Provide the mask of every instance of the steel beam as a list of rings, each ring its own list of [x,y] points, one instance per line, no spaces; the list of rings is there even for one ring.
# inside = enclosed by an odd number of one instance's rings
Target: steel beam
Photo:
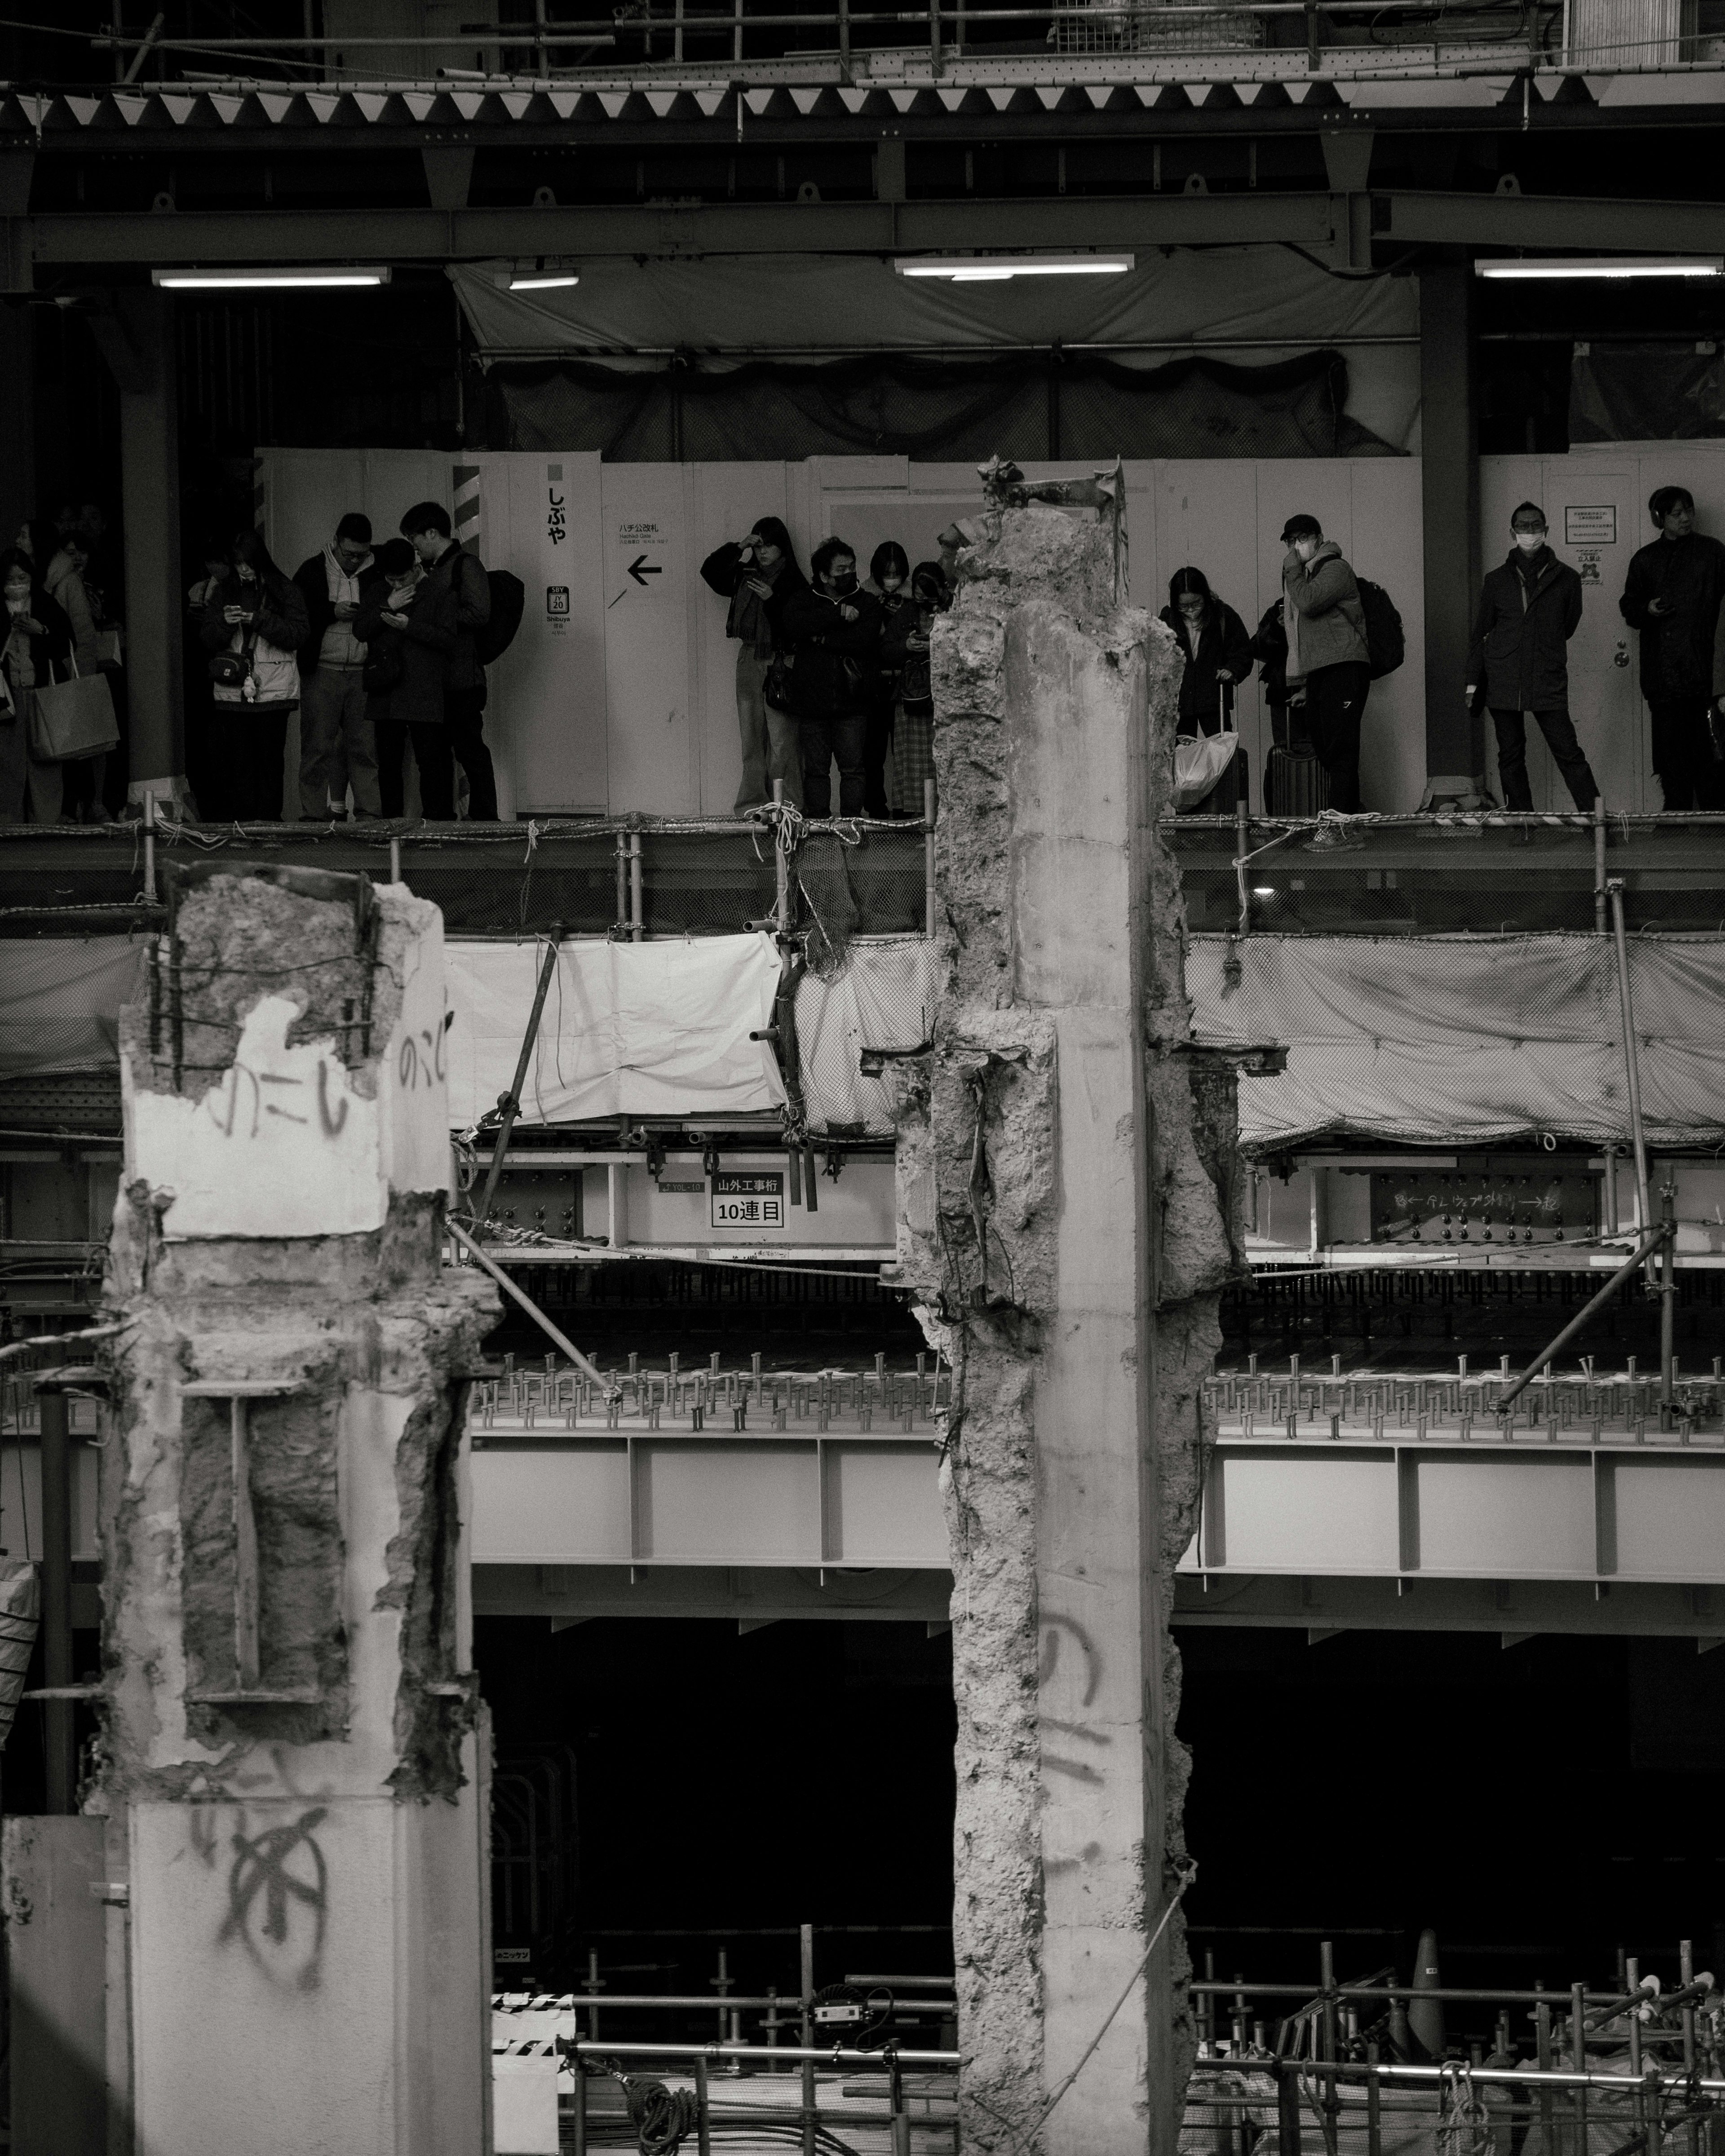
[[[1655,249],[1717,248],[1725,210],[1712,203],[1450,193],[1240,192],[1206,195],[971,201],[490,208],[308,212],[55,213],[10,221],[8,260],[60,270],[367,259],[427,263],[552,253],[606,256],[916,252],[946,249],[1060,246],[1136,247],[1291,243],[1310,249],[1358,253],[1365,234],[1391,244]]]

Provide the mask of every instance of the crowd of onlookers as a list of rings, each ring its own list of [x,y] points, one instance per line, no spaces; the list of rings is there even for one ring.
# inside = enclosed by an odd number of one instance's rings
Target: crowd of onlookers
[[[188,595],[188,675],[208,700],[199,782],[208,814],[264,821],[295,814],[311,820],[401,816],[414,785],[422,814],[437,819],[495,819],[497,792],[483,726],[486,663],[505,649],[520,619],[521,586],[457,541],[441,504],[416,503],[381,545],[363,514],[344,515],[328,543],[287,575],[251,527],[211,553]],[[855,550],[835,536],[815,547],[805,577],[784,523],[768,516],[706,557],[701,576],[727,603],[742,757],[739,813],[782,797],[811,816],[831,814],[835,766],[839,814],[921,818],[934,773],[929,633],[952,601],[966,528],[950,526],[916,567],[896,542],[876,547],[862,576]],[[1322,803],[1347,814],[1362,809],[1359,752],[1373,680],[1400,663],[1400,624],[1386,594],[1357,574],[1314,516],[1295,515],[1284,526],[1281,593],[1251,631],[1196,566],[1177,571],[1162,615],[1183,654],[1178,732],[1192,744],[1231,731],[1239,689],[1258,667],[1275,742],[1264,783],[1266,808],[1287,810],[1303,765],[1322,773]],[[105,605],[107,522],[97,506],[70,506],[25,525],[0,559],[7,620],[0,657],[0,822],[106,821],[126,801],[126,701],[121,632]],[[1620,611],[1640,637],[1640,684],[1651,716],[1651,757],[1666,811],[1725,808],[1725,654],[1716,648],[1725,587],[1725,544],[1697,531],[1692,495],[1668,485],[1648,505],[1659,536],[1632,556]],[[1551,548],[1543,511],[1528,501],[1512,511],[1508,557],[1485,576],[1461,695],[1493,720],[1504,804],[1531,809],[1525,728],[1532,715],[1578,808],[1591,808],[1599,789],[1569,713],[1567,646],[1583,616],[1581,578]],[[300,716],[298,787],[285,769],[289,718]]]

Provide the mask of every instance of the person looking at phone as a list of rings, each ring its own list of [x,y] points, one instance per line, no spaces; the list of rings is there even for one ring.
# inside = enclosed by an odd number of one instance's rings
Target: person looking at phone
[[[808,586],[794,557],[790,534],[781,519],[769,516],[757,520],[746,534],[716,548],[701,566],[703,582],[728,602],[726,634],[737,640],[736,696],[742,755],[742,774],[733,809],[738,815],[773,799],[773,781],[783,781],[783,798],[799,808],[803,804],[799,726],[793,716],[768,706],[763,691],[773,654],[788,648],[780,623],[786,601]]]
[[[1715,696],[1715,642],[1725,584],[1725,545],[1697,530],[1694,498],[1685,487],[1666,485],[1651,495],[1648,511],[1661,535],[1631,557],[1620,608],[1625,623],[1640,632],[1640,682],[1650,714],[1651,759],[1666,812],[1725,807],[1725,773]]]

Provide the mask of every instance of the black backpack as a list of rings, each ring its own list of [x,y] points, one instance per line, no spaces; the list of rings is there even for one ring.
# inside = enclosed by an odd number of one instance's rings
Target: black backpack
[[[1364,620],[1370,675],[1373,680],[1392,673],[1403,665],[1405,654],[1405,637],[1400,615],[1386,591],[1376,583],[1358,576],[1356,580]]]
[[[490,601],[490,619],[485,625],[475,631],[474,645],[476,660],[484,666],[493,663],[509,648],[519,629],[524,614],[525,589],[521,579],[506,570],[492,569],[487,572]]]

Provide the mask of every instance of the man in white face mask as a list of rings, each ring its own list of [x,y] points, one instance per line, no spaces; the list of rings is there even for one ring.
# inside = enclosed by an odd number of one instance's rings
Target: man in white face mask
[[[1527,770],[1525,715],[1533,715],[1578,808],[1590,811],[1599,793],[1594,775],[1577,739],[1568,707],[1567,643],[1582,619],[1583,593],[1578,573],[1558,559],[1548,543],[1545,516],[1538,505],[1523,501],[1512,515],[1512,548],[1505,563],[1484,579],[1467,668],[1466,698],[1473,709],[1482,685],[1497,739],[1500,779],[1506,808],[1526,811],[1534,807]]]

